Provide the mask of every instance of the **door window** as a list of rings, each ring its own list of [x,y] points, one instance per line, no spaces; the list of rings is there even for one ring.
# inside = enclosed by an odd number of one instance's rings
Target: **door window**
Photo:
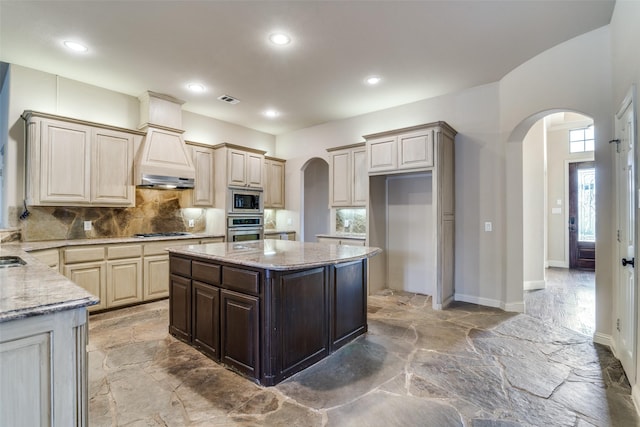
[[[596,213],[595,208],[595,168],[578,169],[578,219],[578,240],[582,242],[595,242],[595,217]]]

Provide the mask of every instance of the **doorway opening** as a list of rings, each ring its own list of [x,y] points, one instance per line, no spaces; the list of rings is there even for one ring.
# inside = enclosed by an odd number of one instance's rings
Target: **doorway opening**
[[[320,158],[312,158],[302,166],[302,177],[303,181],[302,186],[303,223],[301,229],[302,234],[301,240],[305,242],[316,242],[316,234],[328,234],[330,226],[329,191],[329,166],[327,162]]]
[[[533,125],[523,140],[523,268],[525,313],[588,335],[595,333],[595,193],[596,175],[594,165],[594,132],[593,119],[578,113],[565,111],[548,114]]]

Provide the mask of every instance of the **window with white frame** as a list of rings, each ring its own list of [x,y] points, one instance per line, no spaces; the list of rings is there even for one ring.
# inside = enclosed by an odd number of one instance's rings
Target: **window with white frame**
[[[572,153],[594,151],[594,128],[591,124],[591,126],[585,128],[577,129],[573,129],[569,131],[569,135],[570,151]]]

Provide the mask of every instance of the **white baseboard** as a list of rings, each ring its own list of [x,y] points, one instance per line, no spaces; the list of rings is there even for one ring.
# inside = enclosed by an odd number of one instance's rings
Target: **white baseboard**
[[[593,336],[593,342],[599,344],[609,347],[611,349],[615,357],[615,348],[613,344],[613,340],[611,335],[598,332],[595,332]]]
[[[471,303],[490,307],[499,308],[506,311],[517,312],[524,312],[524,302],[512,303],[506,304],[499,300],[480,297],[456,293],[454,297],[454,301],[459,301]]]
[[[636,412],[640,414],[640,390],[638,385],[637,384],[632,386],[632,393],[631,391],[632,401],[633,401],[635,406]]]
[[[525,309],[525,306],[523,301],[519,302],[503,304],[503,310],[510,312],[524,313]]]
[[[524,281],[523,285],[523,289],[526,291],[538,290],[547,288],[546,287],[546,281],[544,280],[540,280],[536,281]]]
[[[547,263],[548,267],[567,268],[569,268],[569,266],[567,262],[562,260],[548,260]]]
[[[454,297],[455,300],[465,302],[486,306],[498,308],[503,308],[502,302],[498,300],[485,298],[469,295],[460,294],[456,293]]]

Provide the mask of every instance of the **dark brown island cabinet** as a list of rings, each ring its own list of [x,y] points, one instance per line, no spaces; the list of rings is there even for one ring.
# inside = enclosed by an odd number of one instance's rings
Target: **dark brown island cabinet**
[[[269,240],[246,243],[220,243],[172,248],[170,252],[170,334],[193,346],[214,360],[266,386],[271,386],[315,363],[367,331],[366,303],[367,299],[367,258],[379,252],[377,248],[349,247],[312,243]]]

